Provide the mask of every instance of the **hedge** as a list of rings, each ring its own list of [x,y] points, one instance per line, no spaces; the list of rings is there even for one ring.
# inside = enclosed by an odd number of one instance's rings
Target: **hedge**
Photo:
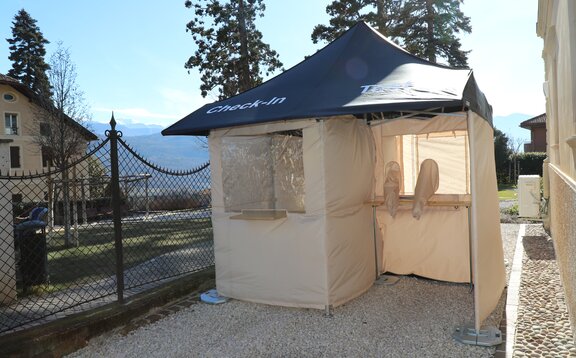
[[[519,175],[537,175],[542,176],[542,172],[543,162],[547,155],[543,152],[529,152],[527,153],[519,153],[515,156],[519,164]]]

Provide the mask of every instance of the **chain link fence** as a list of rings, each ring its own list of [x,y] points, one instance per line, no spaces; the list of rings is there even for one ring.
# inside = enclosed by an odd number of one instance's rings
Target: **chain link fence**
[[[83,310],[114,301],[122,301],[131,294],[156,287],[162,282],[185,274],[202,270],[214,264],[212,227],[210,217],[210,171],[208,163],[190,171],[173,171],[158,167],[141,156],[126,143],[112,123],[112,129],[106,132],[107,137],[83,157],[61,170],[52,170],[41,174],[11,175],[0,174],[0,334],[20,329],[74,310]]]

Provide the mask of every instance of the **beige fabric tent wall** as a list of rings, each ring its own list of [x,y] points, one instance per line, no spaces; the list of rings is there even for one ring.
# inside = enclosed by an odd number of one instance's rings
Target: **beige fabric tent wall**
[[[372,230],[372,215],[370,206],[364,204],[372,197],[375,154],[371,131],[362,121],[349,116],[322,120],[301,120],[214,130],[210,131],[209,144],[212,172],[212,217],[213,223],[217,290],[224,296],[250,301],[287,306],[322,308],[339,305],[362,294],[372,285],[375,277],[375,266]],[[268,177],[256,167],[265,159],[259,158],[249,167],[240,172],[231,172],[230,166],[244,158],[236,157],[231,162],[227,157],[230,140],[248,144],[230,148],[237,153],[248,147],[254,152],[262,149],[250,144],[259,141],[265,134],[302,129],[303,173],[295,173],[304,177],[304,212],[291,211],[283,218],[268,220],[233,219],[239,207],[254,208],[249,191],[256,185],[255,190],[266,190]],[[275,180],[285,182],[290,175]],[[233,209],[231,202],[242,202]],[[241,195],[237,200],[233,195]],[[251,156],[259,153],[247,153]]]
[[[477,328],[496,306],[505,284],[505,275],[499,223],[499,213],[493,149],[493,130],[486,120],[470,112],[440,115],[426,119],[399,119],[372,123],[371,127],[362,120],[347,116],[318,120],[307,119],[211,130],[209,138],[212,178],[213,219],[217,289],[221,295],[244,300],[286,306],[321,308],[340,305],[364,293],[373,283],[377,271],[419,275],[445,281],[474,283],[475,321]],[[373,212],[370,203],[383,194],[384,165],[391,160],[399,160],[403,166],[405,193],[411,194],[419,164],[428,157],[438,162],[440,180],[438,193],[463,204],[450,207],[426,207],[419,221],[413,218],[410,210],[400,209],[393,219],[382,206],[375,209],[378,229],[375,236]],[[264,209],[289,209],[286,216],[270,220],[235,219],[241,209],[262,209],[254,198],[266,191],[274,192],[289,182],[303,187],[265,200],[275,204]],[[260,145],[275,145],[273,152],[283,153],[291,149],[290,158],[301,156],[301,163],[292,163],[290,168],[279,169],[261,154],[270,152]],[[299,155],[291,143],[300,139],[279,135],[263,140],[272,133],[286,133],[295,130],[302,130]],[[240,154],[245,152],[257,159],[247,165]],[[262,174],[273,166],[272,174]],[[274,161],[283,160],[280,154]]]
[[[473,112],[438,115],[429,119],[398,119],[374,124],[372,129],[375,138],[377,157],[375,195],[379,197],[384,195],[384,169],[387,162],[397,161],[403,169],[403,194],[413,194],[420,164],[426,159],[434,159],[439,165],[439,188],[433,200],[438,200],[439,206],[427,206],[418,221],[412,215],[412,200],[407,200],[393,218],[385,206],[377,207],[376,214],[382,240],[379,260],[381,271],[402,274],[413,274],[445,281],[474,283],[475,321],[477,330],[497,304],[505,284],[505,272],[499,222],[499,212],[493,148],[493,131],[488,122]],[[448,205],[442,205],[443,199]]]

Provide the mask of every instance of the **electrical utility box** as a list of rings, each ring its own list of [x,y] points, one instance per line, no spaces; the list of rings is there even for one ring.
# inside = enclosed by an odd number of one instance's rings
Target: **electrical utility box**
[[[529,218],[540,218],[540,213],[539,211],[541,198],[540,187],[540,176],[536,175],[521,175],[518,179],[518,184],[517,188],[518,194],[518,200],[519,216]]]

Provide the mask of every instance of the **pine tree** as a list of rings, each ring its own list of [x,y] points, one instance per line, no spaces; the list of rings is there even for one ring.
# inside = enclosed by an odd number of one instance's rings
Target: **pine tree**
[[[8,39],[10,53],[9,58],[12,62],[12,67],[8,72],[8,76],[17,79],[30,88],[37,94],[44,97],[51,97],[51,89],[47,74],[49,67],[44,58],[46,54],[45,45],[50,42],[45,39],[36,22],[24,9],[21,9],[14,18],[12,30],[12,38]]]
[[[513,152],[510,148],[510,140],[506,134],[499,130],[494,127],[494,143],[495,163],[498,182],[499,184],[503,183],[507,183],[509,180],[508,171],[510,162],[510,158]]]
[[[469,51],[462,51],[460,41],[455,35],[461,32],[470,33],[472,29],[470,23],[470,18],[465,16],[460,9],[460,5],[464,0],[421,0],[417,1],[407,1],[404,8],[405,21],[398,30],[402,34],[402,42],[407,51],[436,63],[438,58],[446,60],[449,65],[457,67],[467,67],[467,55]]]
[[[329,26],[317,25],[313,30],[312,39],[315,43],[319,40],[331,41],[337,37],[358,21],[364,21],[374,27],[385,36],[389,37],[413,54],[435,63],[441,60],[452,66],[459,67],[467,67],[467,51],[462,50],[460,40],[455,36],[461,32],[467,33],[471,32],[470,18],[464,15],[459,6],[464,0],[335,0],[325,10],[331,17]]]
[[[316,25],[311,36],[313,42],[316,43],[321,40],[329,42],[334,40],[359,21],[363,21],[372,25],[381,33],[385,36],[390,37],[398,37],[397,30],[402,2],[401,0],[336,0],[326,7],[326,11],[331,17],[329,26],[323,25]]]
[[[282,66],[277,53],[262,41],[262,33],[256,29],[255,20],[257,16],[263,16],[265,6],[262,0],[231,0],[227,1],[213,0],[201,0],[193,1],[187,0],[185,6],[194,10],[194,17],[187,25],[187,29],[191,34],[198,48],[185,64],[185,69],[199,68],[202,83],[200,87],[202,96],[207,96],[209,92],[218,89],[219,99],[227,98],[249,89],[263,82],[263,75],[269,75]]]

